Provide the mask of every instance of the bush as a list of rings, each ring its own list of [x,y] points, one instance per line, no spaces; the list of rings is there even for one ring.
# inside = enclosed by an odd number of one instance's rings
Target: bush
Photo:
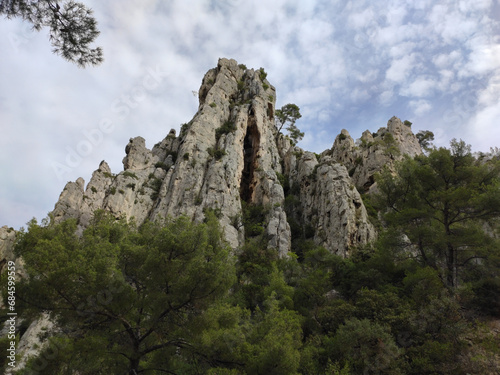
[[[259,79],[260,77],[261,81],[264,81],[266,79],[267,75],[267,74],[264,69],[264,68],[261,67],[259,70]]]
[[[230,121],[226,121],[221,127],[217,128],[215,132],[217,142],[223,134],[224,135],[225,135],[235,131],[236,129],[236,125],[234,122]]]
[[[125,171],[124,173],[123,171],[123,176],[125,177],[129,177],[133,178],[138,179],[138,178],[135,173],[129,171]]]
[[[210,147],[210,148],[207,149],[207,151],[211,157],[216,158],[214,159],[219,160],[226,154],[225,150]]]
[[[168,170],[168,168],[166,164],[162,162],[158,162],[156,163],[155,164],[155,168],[160,168],[166,171]]]
[[[346,320],[345,325],[340,326],[334,337],[333,343],[335,353],[341,358],[345,360],[349,359],[351,365],[355,373],[388,373],[395,366],[397,358],[400,354],[399,350],[390,334],[389,329],[366,319],[361,320],[354,318]]]

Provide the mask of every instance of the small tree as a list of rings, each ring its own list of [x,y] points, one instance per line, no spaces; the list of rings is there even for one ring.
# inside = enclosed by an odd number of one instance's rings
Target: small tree
[[[416,135],[417,138],[421,147],[425,150],[429,150],[432,146],[432,142],[434,139],[434,133],[428,130],[424,130],[426,131],[419,131]]]
[[[300,110],[298,106],[294,104],[286,104],[280,109],[276,110],[275,121],[276,119],[276,125],[279,133],[284,126],[288,123],[287,129],[294,145],[304,137],[304,133],[300,131],[295,124],[296,121],[302,117]]]
[[[96,65],[102,63],[103,59],[102,49],[99,47],[92,49],[90,46],[98,36],[97,23],[95,19],[92,15],[92,10],[88,8],[83,4],[72,0],[63,1],[60,6],[61,0],[41,0],[37,1],[29,0],[0,0],[0,14],[6,15],[8,18],[19,17],[33,24],[33,29],[39,31],[44,27],[49,27],[49,35],[53,48],[53,52],[60,55],[67,60],[76,64],[80,67],[84,67],[89,64]]]

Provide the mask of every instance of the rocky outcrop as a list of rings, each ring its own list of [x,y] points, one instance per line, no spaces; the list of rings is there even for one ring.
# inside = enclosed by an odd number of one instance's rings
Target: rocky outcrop
[[[272,207],[266,220],[269,246],[277,249],[283,257],[290,250],[290,230],[282,206],[285,195],[276,175],[281,172],[281,160],[276,143],[276,133],[274,122],[275,89],[267,80],[264,70],[247,69],[233,60],[221,59],[217,67],[206,73],[199,91],[199,109],[193,119],[182,127],[179,136],[173,130],[151,150],[146,148],[144,139],[140,137],[131,139],[125,150],[124,171],[116,175],[112,174],[107,164],[103,161],[85,189],[83,178],[67,184],[59,199],[52,214],[57,222],[71,217],[77,218],[80,228],[86,227],[95,209],[104,209],[116,215],[135,219],[139,224],[145,220],[185,215],[199,222],[204,218],[207,208],[219,214],[226,238],[234,249],[244,242],[244,226],[234,225],[235,219],[242,211],[242,201],[251,204]]]
[[[405,154],[412,157],[423,153],[418,140],[411,130],[410,126],[403,124],[399,118],[393,117],[388,122],[387,127],[380,128],[376,133],[372,133],[368,130],[364,132],[356,144],[347,130],[343,129],[336,138],[334,143],[332,149],[325,152],[339,162],[345,165],[356,187],[362,192],[373,191],[375,187],[375,182],[374,175],[378,172],[385,166],[392,168],[395,161],[401,160]]]
[[[329,155],[324,155],[319,158],[311,152],[304,152],[298,148],[290,148],[285,159],[286,171],[290,178],[291,190],[298,193],[297,206],[294,211],[299,212],[299,220],[304,231],[302,237],[313,239],[315,243],[324,247],[336,254],[345,257],[349,256],[350,249],[359,245],[367,244],[376,238],[376,231],[369,221],[367,213],[360,195],[349,176],[345,166],[339,163]]]
[[[369,220],[358,189],[369,190],[373,183],[374,173],[406,154],[414,155],[421,152],[418,142],[409,127],[396,118],[390,120],[387,127],[373,134],[365,132],[357,145],[345,129],[338,136],[332,148],[317,156],[293,146],[287,138],[277,133],[274,116],[276,92],[267,79],[263,69],[249,69],[233,60],[220,59],[217,67],[207,71],[200,88],[198,111],[189,123],[182,125],[179,135],[173,130],[151,150],[146,148],[144,139],[140,137],[132,138],[125,149],[124,171],[114,175],[103,160],[86,187],[82,178],[67,184],[51,215],[57,222],[71,217],[77,219],[80,229],[86,228],[96,208],[107,210],[117,217],[133,218],[139,224],[145,220],[184,215],[196,221],[204,220],[207,210],[212,210],[218,216],[228,242],[235,250],[245,242],[245,226],[241,220],[244,208],[251,204],[265,207],[265,233],[268,246],[276,249],[281,256],[286,256],[291,249],[293,233],[290,223],[301,228],[302,238],[311,239],[335,253],[346,257],[353,247],[368,243],[375,238],[375,231]]]
[[[14,245],[16,237],[16,231],[12,228],[6,227],[8,226],[4,226],[0,228],[0,272],[1,274],[9,261],[15,261],[16,257],[13,251],[14,249]]]

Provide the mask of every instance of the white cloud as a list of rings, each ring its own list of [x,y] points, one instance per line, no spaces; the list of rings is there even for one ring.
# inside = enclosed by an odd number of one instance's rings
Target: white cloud
[[[426,100],[413,100],[409,102],[409,106],[411,107],[413,111],[416,116],[421,116],[427,113],[432,109],[432,105]]]
[[[415,66],[416,57],[415,54],[410,54],[412,55],[404,56],[399,59],[391,61],[391,65],[386,72],[386,78],[391,81],[393,81],[400,84],[407,80],[409,76],[411,71]]]
[[[435,80],[428,78],[423,77],[419,77],[412,82],[411,82],[409,86],[401,90],[401,94],[405,96],[412,97],[423,97],[428,96],[434,91],[438,84]]]

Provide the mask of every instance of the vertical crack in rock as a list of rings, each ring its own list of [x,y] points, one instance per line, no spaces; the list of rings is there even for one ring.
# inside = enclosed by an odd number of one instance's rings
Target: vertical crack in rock
[[[244,140],[243,150],[244,158],[244,168],[243,168],[240,186],[240,196],[243,201],[250,203],[253,201],[253,194],[256,183],[254,175],[257,165],[257,155],[260,143],[260,133],[259,133],[253,109],[251,109],[248,117],[246,134]]]

